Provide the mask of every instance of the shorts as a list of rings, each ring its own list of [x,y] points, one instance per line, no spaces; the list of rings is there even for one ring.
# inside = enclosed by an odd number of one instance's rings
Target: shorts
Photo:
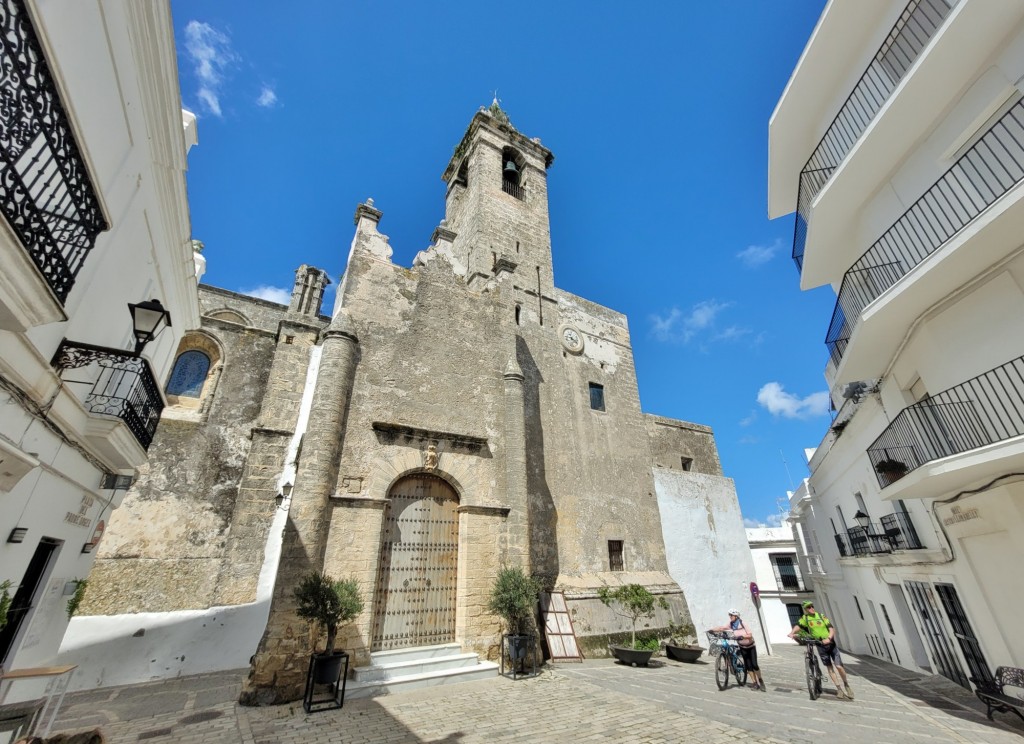
[[[745,667],[748,671],[759,672],[759,668],[757,658],[757,651],[756,646],[744,647],[739,647]]]
[[[818,648],[818,654],[824,666],[831,668],[834,664],[840,667],[844,666],[837,643],[833,643],[826,645],[820,645]]]

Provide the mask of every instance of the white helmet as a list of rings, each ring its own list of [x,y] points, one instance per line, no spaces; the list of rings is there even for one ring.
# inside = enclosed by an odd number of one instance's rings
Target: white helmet
[[[732,616],[740,617],[740,613],[739,610],[734,608],[735,609],[730,609],[728,612],[729,615],[734,615]]]

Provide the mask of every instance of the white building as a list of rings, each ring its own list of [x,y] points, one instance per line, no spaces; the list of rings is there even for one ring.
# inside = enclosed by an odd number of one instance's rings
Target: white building
[[[52,663],[67,625],[67,604],[78,580],[90,574],[94,548],[137,468],[143,464],[164,403],[163,385],[183,332],[198,326],[197,261],[193,256],[185,181],[186,151],[196,141],[195,118],[181,110],[169,3],[128,0],[0,0],[0,50],[4,71],[0,81],[0,127],[0,573],[13,602],[0,635],[0,666],[8,670],[38,667]],[[129,305],[158,300],[171,316],[139,354]]]
[[[844,646],[914,669],[941,674],[965,686],[1003,664],[1024,665],[1024,641],[1016,627],[1024,609],[1024,597],[1010,578],[1024,555],[1024,343],[1024,3],[995,0],[913,0],[910,4],[832,0],[826,7],[770,122],[769,213],[773,218],[797,211],[793,253],[804,290],[830,283],[839,296],[831,319],[821,318],[829,354],[825,374],[839,414],[811,459],[810,484],[793,495],[791,506],[816,592],[842,629]]]
[[[804,578],[799,562],[795,538],[791,525],[785,521],[778,527],[746,528],[746,535],[755,570],[756,581],[759,591],[759,614],[769,643],[793,644],[788,634],[802,614],[802,602],[813,598],[813,593]]]

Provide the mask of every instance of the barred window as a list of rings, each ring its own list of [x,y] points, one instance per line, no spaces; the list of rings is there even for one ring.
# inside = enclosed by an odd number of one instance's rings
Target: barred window
[[[623,552],[623,541],[619,540],[608,540],[609,560],[610,571],[624,571]]]

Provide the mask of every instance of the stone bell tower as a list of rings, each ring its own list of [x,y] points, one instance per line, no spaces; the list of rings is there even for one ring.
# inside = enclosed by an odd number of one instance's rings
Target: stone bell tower
[[[467,279],[471,287],[479,287],[502,270],[515,272],[515,285],[541,293],[549,291],[553,286],[547,187],[547,169],[553,161],[553,154],[535,138],[531,140],[516,130],[496,101],[489,108],[477,111],[442,176],[447,185],[446,206],[446,226],[456,234],[452,253],[468,268]]]

